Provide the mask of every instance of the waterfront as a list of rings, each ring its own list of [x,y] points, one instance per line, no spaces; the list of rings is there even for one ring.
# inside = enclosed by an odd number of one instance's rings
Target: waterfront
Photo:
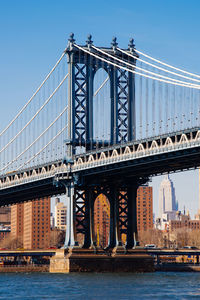
[[[200,299],[200,288],[199,284],[200,278],[200,273],[193,273],[157,272],[154,273],[138,274],[98,274],[94,273],[86,274],[79,274],[75,273],[67,274],[45,274],[40,273],[34,274],[21,274],[17,273],[7,274],[0,274],[0,299],[18,299],[22,300],[31,299],[37,300],[44,299],[71,299],[69,300],[78,299],[157,299]]]

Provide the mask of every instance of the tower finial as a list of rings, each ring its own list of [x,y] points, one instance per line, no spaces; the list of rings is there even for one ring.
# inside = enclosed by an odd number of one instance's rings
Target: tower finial
[[[115,37],[112,38],[111,46],[113,49],[113,51],[116,51],[117,45],[118,45],[117,40],[117,38]]]
[[[90,49],[92,44],[93,44],[92,37],[92,36],[90,33],[87,38],[86,43],[89,49]]]
[[[75,41],[74,37],[74,33],[70,33],[69,39],[68,39],[70,43],[74,43]]]
[[[74,33],[70,33],[70,35],[68,41],[68,47],[71,51],[72,50],[74,42],[75,42],[74,35]]]
[[[130,52],[134,52],[133,51],[135,48],[134,39],[132,38],[130,38],[129,42],[129,46],[128,44]]]

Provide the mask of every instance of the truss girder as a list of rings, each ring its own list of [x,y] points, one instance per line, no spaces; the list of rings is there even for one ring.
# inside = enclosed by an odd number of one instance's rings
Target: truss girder
[[[76,234],[80,233],[85,234],[85,193],[84,191],[80,191],[76,189],[75,192],[75,210],[76,228]]]
[[[75,103],[75,132],[74,137],[75,135],[75,140],[79,141],[80,145],[85,145],[86,137],[86,110],[87,88],[86,83],[87,85],[86,78],[86,65],[84,64],[78,64],[78,63],[74,65],[75,69],[75,77],[74,81],[75,87],[75,95],[74,99]]]
[[[122,142],[127,142],[128,140],[128,112],[129,108],[128,103],[128,92],[129,88],[128,81],[128,72],[124,70],[120,69],[118,69],[117,84],[117,92],[118,102],[117,106],[118,126],[118,135],[117,139],[119,143]]]

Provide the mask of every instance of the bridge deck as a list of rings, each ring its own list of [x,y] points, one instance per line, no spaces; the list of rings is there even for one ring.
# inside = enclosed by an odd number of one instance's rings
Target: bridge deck
[[[37,166],[34,168],[2,175],[0,178],[0,205],[11,204],[20,201],[25,201],[43,196],[51,196],[65,193],[65,188],[59,184],[60,179],[71,181],[73,174],[81,175],[82,181],[77,181],[77,185],[98,184],[102,181],[120,180],[120,177],[124,176],[130,179],[132,177],[147,177],[168,172],[174,172],[199,167],[200,163],[200,129],[195,127],[192,131],[188,130],[168,135],[170,136],[165,135],[146,140],[138,141],[131,143],[117,145],[100,149],[74,157],[74,162],[64,162],[60,161],[54,162],[44,165]]]

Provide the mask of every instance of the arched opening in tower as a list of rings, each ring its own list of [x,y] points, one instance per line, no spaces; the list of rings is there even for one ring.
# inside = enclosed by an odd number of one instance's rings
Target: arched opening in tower
[[[96,72],[96,73],[94,77],[94,81],[93,108],[93,139],[97,142],[97,146],[109,144],[111,136],[110,137],[111,125],[111,110],[110,87],[110,81],[108,73],[102,68]]]
[[[103,248],[107,247],[109,242],[110,228],[110,205],[109,201],[105,195],[104,194],[100,194],[96,199],[94,205],[94,232],[95,240],[97,247]]]

